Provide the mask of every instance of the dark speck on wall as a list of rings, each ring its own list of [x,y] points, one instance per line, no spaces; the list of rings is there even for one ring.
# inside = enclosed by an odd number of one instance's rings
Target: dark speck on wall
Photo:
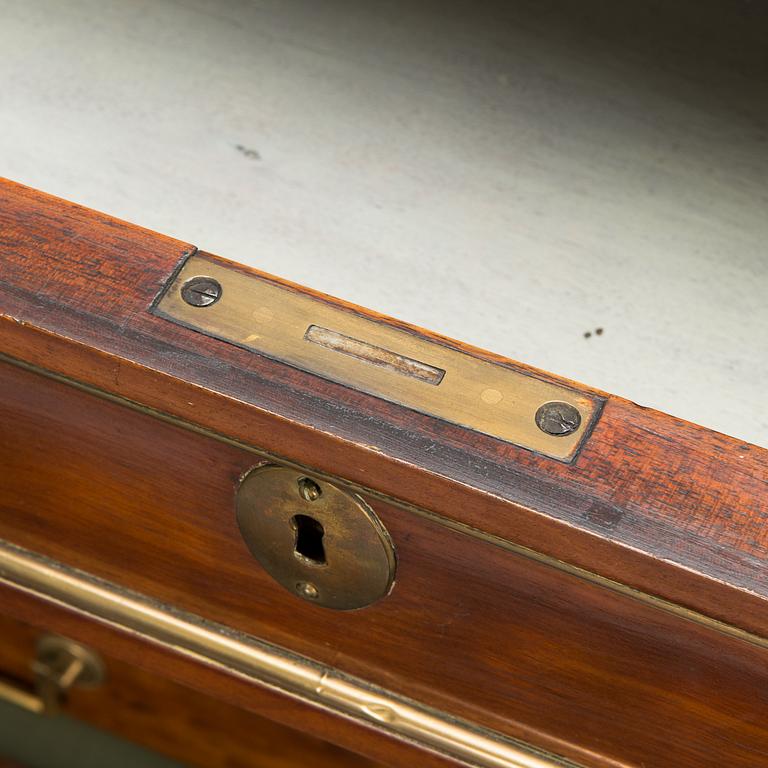
[[[261,156],[257,150],[247,147],[241,144],[238,144],[234,146],[242,155],[249,159],[254,160],[260,160]]]

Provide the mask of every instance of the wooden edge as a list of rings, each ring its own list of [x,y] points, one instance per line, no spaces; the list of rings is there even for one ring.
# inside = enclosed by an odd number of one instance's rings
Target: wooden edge
[[[147,310],[189,246],[6,182],[0,186],[7,199],[23,198],[23,215],[3,219],[18,247],[6,254],[23,262],[32,273],[46,267],[26,241],[29,232],[63,253],[75,280],[91,238],[63,230],[62,219],[76,219],[76,227],[96,227],[95,235],[114,238],[86,254],[103,268],[84,275],[91,284],[72,300],[53,279],[31,291],[18,285],[26,278],[4,278],[9,289],[0,318],[0,350],[20,361],[89,386],[231,440],[258,448],[291,461],[298,440],[303,444],[302,461],[315,470],[421,510],[502,545],[509,544],[675,604],[761,636],[768,636],[763,539],[753,535],[754,522],[765,508],[764,475],[768,452],[612,397],[576,465],[566,468],[521,450],[480,441],[466,445],[435,419],[415,419],[413,428],[427,433],[420,445],[402,427],[402,414],[338,385],[318,386],[318,379],[240,349],[229,349],[182,328],[163,327]],[[126,287],[121,305],[94,299],[94,288],[115,290],[103,273],[107,267],[135,277],[136,296]],[[691,456],[683,486],[667,472],[669,462],[688,450]],[[314,388],[322,391],[300,411],[292,400],[274,400],[274,389],[292,396]],[[720,512],[733,502],[748,510],[745,534]],[[350,423],[328,420],[327,402],[349,405]],[[381,438],[377,445],[355,419],[363,413]],[[472,353],[499,361],[503,359],[472,349]],[[719,467],[723,480],[706,476]],[[413,449],[432,444],[433,454]],[[427,334],[464,350],[464,345]],[[373,315],[400,328],[406,325]]]

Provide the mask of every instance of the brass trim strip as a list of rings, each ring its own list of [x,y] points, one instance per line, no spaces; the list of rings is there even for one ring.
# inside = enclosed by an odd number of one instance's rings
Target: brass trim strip
[[[219,340],[283,362],[300,369],[373,396],[565,462],[571,462],[590,433],[600,411],[601,399],[565,385],[554,383],[497,362],[489,361],[407,330],[359,314],[351,310],[296,291],[211,256],[195,253],[169,278],[165,291],[150,311],[164,319]],[[538,426],[537,415],[545,404],[553,402],[564,403],[578,414],[565,430],[546,431]],[[217,289],[200,304],[192,287],[204,283]]]
[[[281,464],[346,487],[351,490],[389,503],[455,531],[549,566],[573,576],[725,635],[768,650],[768,638],[741,628],[665,599],[547,555],[431,511],[406,502],[361,484],[350,481],[265,450],[170,414],[100,389],[94,386],[4,354],[0,352],[0,362],[4,362],[75,388],[92,395],[208,438],[242,449],[264,460]]]
[[[578,768],[575,763],[549,754],[519,741],[405,698],[292,652],[152,600],[0,540],[0,582],[50,602],[59,604],[173,650],[344,717],[371,725],[396,737],[445,756],[479,768]]]

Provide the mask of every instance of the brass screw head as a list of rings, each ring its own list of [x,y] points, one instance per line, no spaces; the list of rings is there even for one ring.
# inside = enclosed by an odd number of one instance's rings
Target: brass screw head
[[[312,502],[320,498],[322,491],[316,482],[306,477],[301,477],[298,482],[299,494],[305,501]]]
[[[571,434],[577,430],[581,423],[581,414],[573,405],[559,401],[544,403],[536,412],[535,419],[537,425],[544,433],[554,436],[565,436]]]
[[[181,289],[181,295],[184,301],[191,306],[200,307],[205,307],[213,304],[218,301],[222,294],[222,288],[219,282],[212,278],[200,276],[192,278],[183,285]]]
[[[318,598],[319,592],[315,586],[309,582],[299,582],[296,586],[297,593],[303,598],[313,600]]]

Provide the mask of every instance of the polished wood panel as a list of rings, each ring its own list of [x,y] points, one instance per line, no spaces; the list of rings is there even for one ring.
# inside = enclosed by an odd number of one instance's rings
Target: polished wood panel
[[[109,657],[104,657],[106,668],[105,684],[93,690],[72,689],[67,699],[66,710],[67,714],[189,765],[204,768],[303,768],[308,765],[324,768],[374,768],[375,763],[292,729],[278,725],[241,709]],[[0,675],[14,677],[21,684],[31,685],[30,661],[34,658],[36,641],[41,632],[39,628],[0,616]]]
[[[377,499],[368,499],[392,535],[400,558],[397,582],[391,596],[361,611],[333,612],[301,601],[276,584],[250,556],[236,525],[232,495],[238,478],[258,460],[254,455],[5,363],[0,365],[3,421],[13,420],[18,429],[4,436],[0,456],[8,472],[2,491],[2,535],[23,546],[216,621],[276,643],[442,709],[590,764],[592,752],[620,762],[650,760],[654,766],[719,765],[726,754],[731,766],[754,766],[754,748],[768,749],[767,650],[754,647],[459,532]]]
[[[765,525],[768,452],[611,396],[598,423],[576,462],[568,465],[346,388],[154,317],[148,310],[178,262],[194,248],[6,181],[0,183],[0,280],[3,286],[0,350],[287,457],[299,453],[303,462],[448,517],[768,636],[768,579],[763,563],[768,554]],[[416,329],[440,342],[556,382],[556,377]],[[401,323],[367,312],[380,322]]]
[[[0,432],[0,537],[191,612],[270,641],[452,714],[592,766],[642,765],[699,767],[768,765],[768,648],[765,514],[767,452],[606,395],[602,415],[574,464],[562,463],[375,398],[164,321],[148,311],[169,275],[191,247],[5,182],[0,185],[1,353],[101,390],[87,391],[8,361],[0,364],[0,419],[14,427]],[[337,613],[302,602],[274,583],[251,558],[234,523],[234,491],[241,475],[263,459],[247,446],[315,469],[362,488],[394,539],[400,565],[392,596],[358,612]],[[115,655],[198,688],[203,687],[235,705],[264,713],[264,691],[167,653],[136,650],[136,639],[116,637]],[[372,728],[361,728],[284,700],[269,717],[289,723],[300,708],[305,729],[368,755],[395,764],[412,764],[412,748]],[[702,612],[694,621],[595,583],[599,575]],[[44,620],[86,639],[106,631],[52,606],[38,607]],[[11,589],[1,589],[0,608],[29,621],[30,603]],[[752,644],[714,629],[707,616],[759,634]],[[547,563],[521,553],[521,545],[563,562]],[[490,360],[495,357],[441,338],[441,342]],[[498,361],[532,375],[557,379],[509,361]],[[565,571],[565,564],[587,569],[583,577]],[[419,753],[420,765],[440,759]],[[377,322],[401,324],[369,313]]]

